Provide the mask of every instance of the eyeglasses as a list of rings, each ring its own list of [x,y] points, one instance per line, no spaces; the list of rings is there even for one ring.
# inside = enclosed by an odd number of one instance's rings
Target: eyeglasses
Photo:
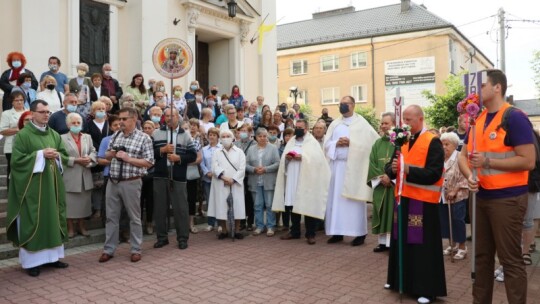
[[[231,112],[227,113],[229,115],[233,115],[237,113],[235,112]]]
[[[122,121],[127,121],[129,119],[134,118],[132,117],[119,117],[119,120]]]
[[[24,102],[24,99],[15,99],[11,102]]]
[[[35,113],[44,114],[50,115],[52,112],[48,111],[34,111]]]
[[[123,101],[131,102],[134,102],[136,100],[132,99],[127,99]]]

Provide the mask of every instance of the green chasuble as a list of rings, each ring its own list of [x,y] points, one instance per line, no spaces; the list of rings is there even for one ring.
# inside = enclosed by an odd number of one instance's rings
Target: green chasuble
[[[379,183],[373,191],[372,229],[372,233],[375,234],[391,233],[393,224],[394,194],[394,186],[390,187],[386,187]],[[384,167],[390,160],[394,151],[394,146],[390,143],[388,135],[376,140],[372,148],[370,156],[368,179],[368,185],[372,187],[371,180],[384,174]]]
[[[36,128],[32,123],[28,123],[24,128],[19,131],[15,137],[11,160],[11,174],[8,198],[7,223],[7,236],[14,246],[23,248],[30,252],[35,252],[60,246],[68,240],[67,231],[65,193],[63,179],[59,168],[55,160],[45,159],[45,167],[41,173],[33,173],[38,151],[47,148],[55,148],[60,155],[63,164],[67,163],[67,154],[59,134],[48,127],[44,132]],[[17,227],[17,216],[20,222],[19,233]]]

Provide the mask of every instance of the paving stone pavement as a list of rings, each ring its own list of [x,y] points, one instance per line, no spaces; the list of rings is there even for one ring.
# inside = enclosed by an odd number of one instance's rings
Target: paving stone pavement
[[[29,277],[20,267],[16,259],[4,260],[0,266],[0,303],[277,303],[399,303],[399,294],[382,289],[386,279],[388,253],[372,253],[377,238],[369,235],[364,246],[350,247],[351,238],[346,237],[344,242],[330,245],[326,243],[327,237],[318,232],[317,244],[309,246],[304,239],[283,241],[279,239],[280,232],[273,237],[259,236],[249,236],[242,240],[217,240],[215,232],[200,232],[190,237],[188,250],[177,249],[174,235],[169,237],[170,245],[159,249],[153,249],[154,238],[150,236],[145,238],[143,245],[143,259],[137,263],[129,262],[129,244],[121,244],[113,259],[106,263],[98,263],[102,244],[89,245],[68,250],[64,261],[71,265],[66,269],[43,268],[39,278]],[[437,303],[471,303],[470,261],[468,256],[465,260],[452,263],[446,258],[445,262],[448,297],[438,299]],[[538,270],[539,254],[534,253],[532,266],[527,267],[529,276],[528,303],[540,303],[540,274]],[[494,303],[506,303],[504,284],[495,282]],[[415,299],[405,296],[401,303],[416,303]]]

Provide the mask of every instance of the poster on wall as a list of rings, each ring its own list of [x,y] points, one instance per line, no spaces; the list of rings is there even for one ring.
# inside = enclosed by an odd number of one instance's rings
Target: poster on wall
[[[429,101],[421,94],[425,89],[435,93],[435,57],[421,57],[415,58],[385,61],[385,99],[386,111],[394,112],[394,106],[393,99],[396,95],[396,89],[400,87],[400,95],[405,97],[406,102],[405,107],[412,104],[416,104],[424,107],[429,105]]]

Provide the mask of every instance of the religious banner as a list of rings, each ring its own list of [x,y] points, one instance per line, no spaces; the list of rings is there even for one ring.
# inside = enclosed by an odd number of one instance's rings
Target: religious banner
[[[193,66],[193,54],[191,49],[185,41],[174,38],[169,38],[161,41],[155,48],[153,54],[153,64],[158,73],[163,76],[170,79],[177,79],[187,74]]]
[[[471,94],[478,94],[480,103],[479,105],[481,110],[482,106],[482,102],[481,87],[483,83],[487,80],[487,76],[486,71],[474,72],[474,71],[463,75],[463,82],[465,89],[465,95],[467,96]]]

